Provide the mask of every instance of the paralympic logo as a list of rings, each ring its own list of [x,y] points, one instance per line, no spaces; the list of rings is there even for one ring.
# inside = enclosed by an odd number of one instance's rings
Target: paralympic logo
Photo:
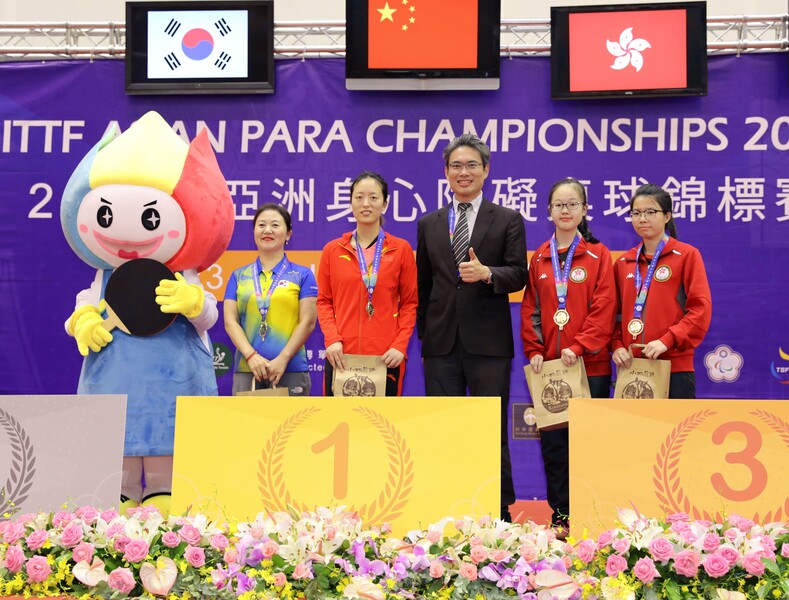
[[[772,375],[782,384],[789,384],[789,364],[782,365],[776,365],[776,361],[772,360],[770,370]],[[779,347],[779,355],[782,360],[789,362],[789,355]]]
[[[706,355],[704,361],[709,378],[715,382],[723,382],[730,383],[734,382],[739,378],[744,361],[743,356],[726,345],[720,345]]]

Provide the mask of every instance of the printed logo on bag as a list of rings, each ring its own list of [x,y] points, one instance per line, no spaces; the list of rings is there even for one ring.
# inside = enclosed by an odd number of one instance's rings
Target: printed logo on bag
[[[771,374],[782,384],[789,384],[789,355],[779,347],[779,356],[781,361],[772,360],[770,368]]]
[[[569,399],[573,396],[571,387],[564,380],[550,380],[543,390],[541,397],[541,401],[546,410],[552,413],[557,414],[567,410],[569,403]]]
[[[636,379],[626,385],[622,393],[622,397],[626,399],[654,399],[654,391],[646,380],[642,380],[636,377]]]
[[[529,403],[523,403],[515,402],[511,404],[512,410],[512,440],[518,440],[539,439],[540,435],[537,426],[537,419],[535,414],[533,405]]]
[[[359,396],[372,397],[376,395],[376,386],[372,379],[366,376],[360,375],[354,375],[343,384],[343,396]]]
[[[569,277],[572,282],[576,283],[580,283],[584,282],[587,278],[587,271],[582,267],[576,267],[571,270]]]
[[[659,282],[664,282],[670,279],[672,272],[669,266],[663,265],[656,269],[654,276],[655,280]]]
[[[704,362],[709,379],[718,383],[731,383],[739,379],[744,362],[743,356],[726,345],[720,345],[711,352],[705,355]]]

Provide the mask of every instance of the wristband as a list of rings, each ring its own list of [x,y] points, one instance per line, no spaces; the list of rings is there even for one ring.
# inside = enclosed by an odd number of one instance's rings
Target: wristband
[[[249,354],[249,355],[245,357],[245,361],[248,363],[251,358],[258,354],[256,350],[253,350],[253,352]]]

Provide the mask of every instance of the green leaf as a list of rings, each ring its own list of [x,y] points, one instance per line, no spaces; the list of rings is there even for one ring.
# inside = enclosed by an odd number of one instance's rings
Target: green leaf
[[[681,592],[678,584],[674,581],[668,581],[664,587],[664,591],[666,592],[666,597],[670,600],[683,600],[683,596]]]
[[[769,559],[762,557],[761,561],[764,565],[766,570],[778,576],[782,575],[781,574],[780,570],[776,562]]]

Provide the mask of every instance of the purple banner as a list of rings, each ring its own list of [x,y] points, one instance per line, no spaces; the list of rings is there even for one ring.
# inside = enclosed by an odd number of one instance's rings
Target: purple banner
[[[714,303],[711,331],[695,355],[699,398],[789,398],[789,305],[786,301],[786,252],[789,247],[789,88],[785,53],[710,58],[708,97],[551,102],[548,58],[502,60],[501,90],[493,92],[346,92],[343,60],[277,61],[277,92],[272,96],[160,97],[124,95],[124,62],[112,60],[0,64],[0,156],[3,178],[0,197],[0,392],[15,394],[66,394],[75,392],[82,358],[62,327],[74,306],[75,294],[92,282],[94,271],[73,254],[60,230],[59,200],[70,173],[113,121],[123,129],[148,110],[155,109],[187,139],[206,127],[235,201],[237,222],[230,250],[253,250],[250,219],[257,205],[267,201],[282,202],[293,214],[294,232],[290,249],[318,251],[329,240],[351,229],[349,183],[363,168],[379,171],[391,184],[386,230],[415,243],[417,218],[450,200],[440,152],[450,139],[467,130],[479,134],[492,148],[491,171],[485,186],[486,198],[519,211],[525,220],[529,250],[550,237],[546,192],[554,180],[573,175],[588,184],[590,228],[614,253],[634,247],[638,241],[627,216],[629,195],[643,182],[658,183],[673,193],[679,238],[699,247],[705,259]],[[521,499],[544,498],[544,482],[536,441],[512,442],[517,494]],[[413,337],[404,391],[410,395],[423,395],[419,342]],[[316,394],[320,392],[323,339],[317,330],[308,344]],[[522,372],[523,356],[513,361],[512,403],[530,402]],[[210,334],[221,350],[232,348],[219,320]],[[219,377],[220,391],[230,393],[230,375]],[[518,304],[512,305],[516,334],[520,323]]]

